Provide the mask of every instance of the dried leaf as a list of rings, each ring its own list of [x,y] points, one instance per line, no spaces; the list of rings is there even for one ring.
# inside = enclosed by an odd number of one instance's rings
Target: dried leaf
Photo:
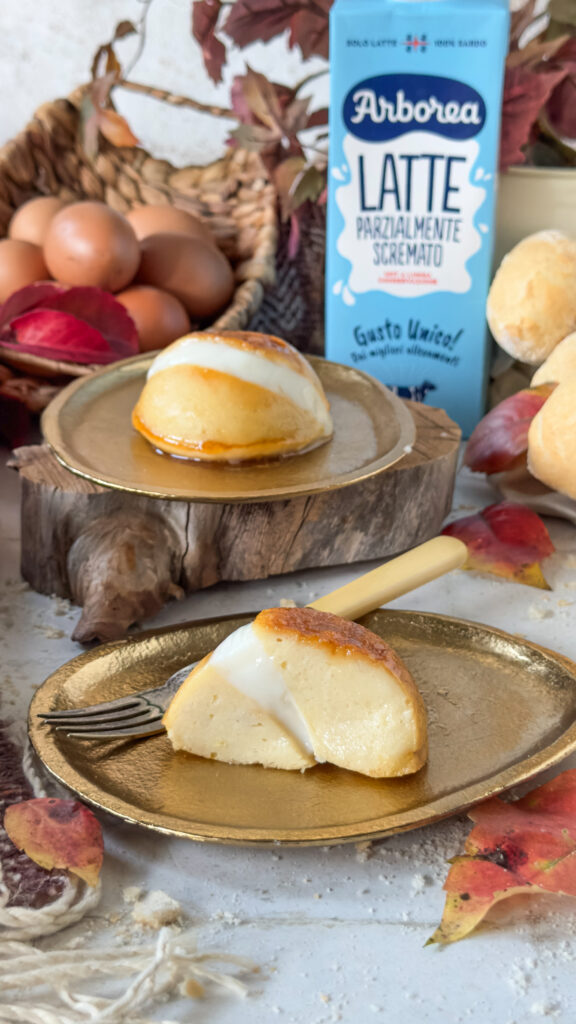
[[[193,36],[201,45],[204,64],[211,79],[216,83],[222,82],[222,69],[226,62],[226,50],[224,45],[217,37],[215,33],[222,8],[221,0],[194,0],[192,7],[192,28]]]
[[[550,0],[549,7],[549,13],[552,20],[567,25],[576,26],[576,6],[573,0]]]
[[[576,896],[576,770],[568,770],[513,803],[506,803],[499,798],[492,798],[469,812],[469,817],[476,823],[466,841],[464,855],[453,859],[444,888],[448,893],[441,923],[428,943],[451,943],[464,938],[481,922],[494,904],[517,893],[532,894],[546,892]]]
[[[70,799],[37,798],[8,806],[5,813],[4,826],[9,837],[17,848],[24,851],[34,862],[47,869],[64,868],[77,875],[92,887],[97,884],[103,860],[103,842],[100,824],[92,812],[78,801]]]
[[[115,40],[123,38],[137,33],[137,29],[133,22],[126,20],[121,20],[116,26],[113,38]]]
[[[60,390],[59,386],[47,382],[37,378],[13,375],[10,379],[4,380],[0,385],[0,395],[14,397],[22,403],[29,412],[38,413],[44,409]]]
[[[309,165],[298,177],[293,186],[292,200],[294,208],[298,207],[308,200],[315,202],[317,201],[324,188],[326,183],[325,176],[315,165]]]
[[[281,119],[281,123],[286,135],[290,136],[306,129],[308,125],[309,118],[308,109],[310,102],[310,97],[296,98],[284,111]]]
[[[536,12],[538,4],[538,0],[528,0],[519,10],[511,12],[510,17],[509,46],[509,51],[514,51],[518,49],[520,40],[525,31],[536,21],[539,16]]]
[[[91,72],[93,83],[100,82],[109,75],[113,76],[113,81],[118,81],[121,76],[121,66],[116,56],[112,43],[107,43],[100,46],[97,50],[94,56],[91,67]]]
[[[289,48],[299,47],[305,60],[315,55],[328,59],[329,51],[329,21],[328,16],[329,4],[327,10],[313,10],[314,5],[307,5],[305,9],[298,12],[291,18],[290,27]]]
[[[328,124],[329,114],[329,108],[326,107],[320,108],[314,111],[309,115],[306,126],[308,128],[320,127]]]
[[[512,165],[522,164],[526,161],[523,149],[528,143],[540,112],[561,80],[565,77],[564,68],[555,66],[552,62],[550,68],[535,70],[529,66],[507,67],[505,75],[501,130],[500,157],[500,168],[502,172]]]
[[[227,35],[241,48],[258,41],[266,42],[281,34],[290,27],[290,22],[293,15],[302,5],[302,3],[282,0],[237,0],[232,6],[223,28]]]
[[[114,145],[120,147],[133,147],[139,144],[139,141],[132,131],[125,118],[114,110],[108,109],[104,109],[99,112],[97,116],[97,125],[100,131],[105,138]]]
[[[273,171],[273,181],[280,200],[281,213],[282,219],[286,220],[290,214],[292,207],[292,198],[291,191],[295,180],[302,171],[305,166],[305,160],[303,156],[292,156],[283,161]]]
[[[96,78],[91,84],[88,93],[83,97],[81,109],[81,137],[83,146],[88,156],[92,159],[98,154],[98,138],[99,132],[116,147],[134,147],[140,142],[132,131],[125,118],[113,109],[110,98],[111,88],[120,81],[121,71],[120,65],[116,62],[117,66],[107,70],[106,74]],[[106,47],[100,49],[105,51]]]
[[[234,140],[240,147],[252,152],[261,152],[266,149],[276,145],[281,136],[281,132],[271,130],[262,126],[247,124],[241,124],[238,128],[234,129],[230,132],[230,138]]]
[[[333,0],[236,0],[222,29],[241,48],[257,41],[267,42],[289,29],[289,46],[299,46],[305,60],[313,54],[328,57],[328,39],[329,13]]]
[[[524,389],[503,400],[484,417],[474,430],[467,444],[463,462],[474,472],[496,473],[512,468],[521,462],[527,450],[528,431],[532,420],[554,389],[554,385],[547,384],[532,388]]]
[[[567,40],[567,35],[550,40],[533,40],[525,47],[508,55],[505,66],[509,69],[521,66],[531,70],[542,71],[555,67],[552,60]]]
[[[552,554],[555,550],[545,525],[537,514],[525,506],[511,502],[504,502],[487,507],[479,513],[461,518],[443,529],[442,534],[456,537],[466,544],[468,551],[468,558],[463,568],[491,573],[511,581],[544,589],[550,589],[542,573],[540,561]]]
[[[262,74],[247,66],[247,73],[242,76],[237,76],[237,82],[241,89],[246,106],[256,119],[271,130],[277,130],[282,116],[282,111],[274,85]]]

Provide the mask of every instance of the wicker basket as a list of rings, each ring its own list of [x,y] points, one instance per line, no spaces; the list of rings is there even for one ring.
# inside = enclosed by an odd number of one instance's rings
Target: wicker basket
[[[33,196],[51,194],[72,201],[91,199],[104,201],[120,213],[140,204],[173,204],[198,215],[208,223],[220,247],[230,260],[235,271],[236,287],[231,304],[216,320],[214,326],[231,329],[247,328],[262,303],[265,288],[274,283],[278,231],[275,190],[268,180],[258,155],[231,148],[223,158],[208,165],[176,169],[168,161],[152,158],[143,148],[117,148],[103,141],[101,149],[94,161],[88,158],[80,143],[80,110],[83,92],[79,90],[69,98],[47,103],[40,107],[28,127],[0,150],[0,236],[5,235],[9,221],[16,208]],[[39,375],[61,374],[78,375],[88,372],[86,367],[15,355],[3,349],[0,360]]]

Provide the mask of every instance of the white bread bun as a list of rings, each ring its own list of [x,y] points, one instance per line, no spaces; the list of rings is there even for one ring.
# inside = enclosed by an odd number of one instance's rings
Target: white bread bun
[[[499,345],[514,358],[536,366],[546,360],[558,343],[576,328],[576,242],[559,231],[544,231],[526,237],[505,256],[495,276],[488,296],[486,313],[491,332]]]
[[[565,380],[557,386],[531,422],[528,433],[528,469],[532,475],[552,489],[576,499],[576,457],[575,450],[576,428],[576,376]]]
[[[427,756],[426,716],[423,702],[409,671],[389,645],[363,626],[311,608],[275,608],[262,611],[253,622],[235,631],[190,673],[171,703],[163,719],[173,748],[231,763],[258,763],[267,767],[300,770],[325,761],[372,777],[392,777],[413,773],[423,766]]]
[[[554,349],[547,359],[537,370],[530,381],[532,387],[547,383],[558,383],[576,375],[576,332],[573,332],[563,339]]]
[[[328,440],[334,431],[328,403],[320,380],[306,359],[288,343],[270,335],[251,332],[213,330],[186,335],[160,352],[149,369],[146,382],[132,416],[133,425],[155,447],[169,453],[197,460],[227,462],[258,459],[301,452]]]

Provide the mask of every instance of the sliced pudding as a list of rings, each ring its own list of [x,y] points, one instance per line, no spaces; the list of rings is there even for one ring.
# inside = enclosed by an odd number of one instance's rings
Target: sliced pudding
[[[229,762],[288,769],[304,769],[320,761],[375,777],[392,777],[416,772],[425,762],[427,755],[426,717],[423,702],[409,671],[389,645],[363,626],[311,608],[274,608],[261,612],[254,621],[231,634],[191,672],[176,694],[163,719],[173,748]]]

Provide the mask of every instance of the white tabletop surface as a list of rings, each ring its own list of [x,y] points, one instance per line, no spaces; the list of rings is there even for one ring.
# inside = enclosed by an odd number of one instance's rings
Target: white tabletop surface
[[[447,949],[423,946],[442,916],[447,859],[460,852],[471,823],[463,816],[359,848],[353,844],[324,848],[241,849],[169,838],[109,819],[104,821],[106,851],[103,901],[91,928],[111,943],[120,941],[116,916],[130,914],[122,896],[126,886],[163,890],[181,903],[187,922],[198,928],[198,945],[252,958],[261,968],[245,1001],[216,991],[200,1004],[178,1001],[150,1015],[150,1019],[215,1024],[268,1024],[276,1019],[292,1024],[366,1023],[374,1020],[397,1024],[458,1024],[525,1024],[545,1018],[573,1024],[575,1017],[576,901],[563,897],[532,897],[505,901],[481,931]],[[4,467],[0,467],[0,700],[2,716],[24,721],[29,699],[48,674],[81,651],[68,637],[79,612],[65,601],[33,593],[19,577],[19,487],[17,475]],[[576,659],[576,529],[560,520],[547,521],[558,552],[546,561],[546,573],[553,589],[549,593],[473,573],[455,572],[395,602],[393,606],[456,615],[518,633]],[[167,607],[146,628],[268,606],[286,597],[303,604],[373,566],[312,571],[252,584],[219,585]],[[459,475],[453,515],[461,515],[499,499],[486,482],[464,471]],[[54,948],[65,941],[61,935],[48,940]],[[574,756],[560,767],[576,766]]]

